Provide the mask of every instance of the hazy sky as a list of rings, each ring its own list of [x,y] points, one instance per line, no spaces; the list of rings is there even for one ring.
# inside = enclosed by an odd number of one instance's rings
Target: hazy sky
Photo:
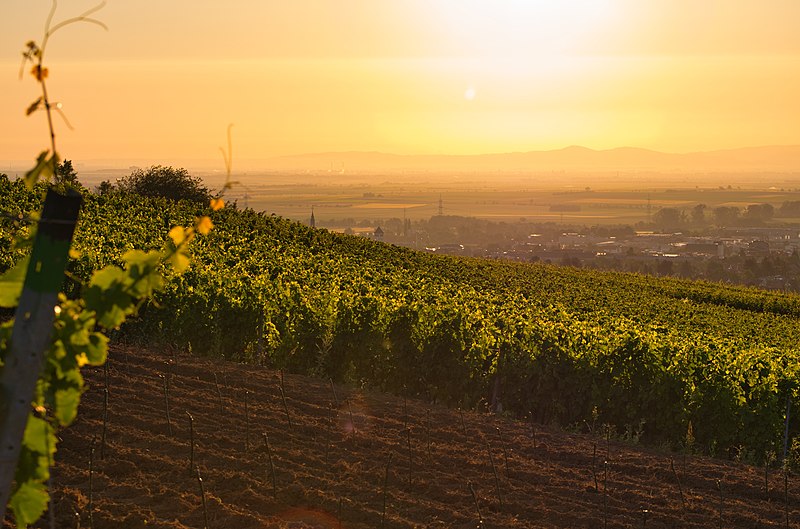
[[[74,130],[57,121],[59,149],[67,158],[134,160],[189,165],[201,159],[222,163],[217,148],[224,143],[227,123],[234,123],[234,160],[254,159],[283,154],[343,150],[374,150],[396,153],[478,153],[553,149],[575,144],[596,148],[635,146],[675,152],[774,144],[800,144],[800,0],[112,0],[95,16],[107,24],[109,32],[91,25],[73,25],[53,35],[46,56],[50,70],[49,89],[53,100],[61,102]],[[19,80],[20,53],[27,40],[41,41],[49,0],[0,0],[0,171],[14,162],[31,159],[48,145],[44,113],[25,118],[24,110],[39,94],[30,74]],[[60,0],[56,21],[75,15],[95,4],[81,0]]]

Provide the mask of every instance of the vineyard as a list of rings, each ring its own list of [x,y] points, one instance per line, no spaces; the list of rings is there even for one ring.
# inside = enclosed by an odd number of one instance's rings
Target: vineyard
[[[187,355],[164,349],[111,347],[107,366],[86,369],[87,388],[77,422],[63,432],[53,476],[56,526],[134,529],[238,528],[333,529],[470,528],[514,529],[561,528],[781,528],[798,524],[800,484],[793,473],[683,453],[666,454],[623,441],[599,427],[595,432],[569,433],[543,425],[441,406],[259,367]]]
[[[786,426],[790,450],[800,427],[791,410],[797,398],[800,297],[727,286],[539,265],[484,261],[424,254],[359,238],[316,230],[267,214],[229,208],[213,212],[201,205],[115,194],[100,196],[87,194],[74,246],[80,255],[70,263],[66,292],[74,295],[95,269],[120,261],[127,250],[161,248],[171,226],[191,224],[197,215],[211,215],[215,228],[194,246],[192,269],[171,279],[164,290],[115,336],[130,343],[161,344],[202,356],[234,360],[393,393],[453,407],[484,410],[490,406],[508,416],[529,418],[536,424],[599,428],[655,445],[728,457],[738,456],[759,463],[783,450]],[[38,210],[38,195],[2,178],[0,192],[8,209],[19,215]],[[10,231],[21,222],[7,218],[2,221],[0,270],[7,268],[23,253],[10,251]]]

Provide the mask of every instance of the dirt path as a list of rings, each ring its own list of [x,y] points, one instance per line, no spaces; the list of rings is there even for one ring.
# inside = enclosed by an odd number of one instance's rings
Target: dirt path
[[[104,369],[86,371],[87,386],[76,424],[63,432],[54,479],[58,527],[90,527],[90,515],[96,528],[203,528],[205,515],[196,470],[190,467],[190,420],[192,415],[195,444],[194,462],[203,480],[209,528],[431,528],[478,528],[478,508],[485,528],[634,528],[785,527],[784,478],[777,470],[770,471],[768,495],[764,490],[764,469],[704,458],[675,456],[673,472],[669,455],[588,435],[564,433],[553,429],[469,412],[461,417],[458,411],[395,397],[337,386],[335,396],[328,381],[291,375],[284,377],[285,408],[279,374],[265,369],[178,355],[173,363],[168,355],[114,346],[108,365],[108,419],[105,448],[101,448]],[[793,527],[800,523],[800,480],[789,476],[789,519]],[[93,506],[90,510],[89,461],[94,438]],[[165,412],[164,375],[169,381],[170,434]],[[385,491],[386,513],[382,524]]]

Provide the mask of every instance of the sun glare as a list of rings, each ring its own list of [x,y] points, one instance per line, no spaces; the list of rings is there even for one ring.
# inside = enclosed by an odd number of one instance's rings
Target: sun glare
[[[464,55],[473,55],[503,57],[532,57],[544,55],[576,53],[591,53],[591,40],[602,32],[611,31],[616,11],[612,3],[604,0],[507,0],[501,3],[485,0],[455,0],[435,3],[437,9],[442,38],[450,41],[450,48]]]
[[[800,0],[769,0],[762,2],[647,0],[434,0],[306,2],[230,2],[232,8],[220,11],[218,0],[201,0],[188,12],[182,2],[160,2],[157,14],[137,7],[135,2],[109,2],[101,13],[111,32],[96,33],[90,28],[59,33],[50,88],[63,103],[77,133],[65,130],[58,141],[72,158],[124,159],[124,166],[160,161],[196,160],[205,164],[217,150],[217,135],[229,122],[237,122],[237,156],[253,160],[310,152],[375,151],[402,154],[437,153],[459,154],[554,149],[574,144],[601,149],[626,145],[678,152],[776,144],[799,144],[800,38],[794,22],[800,19]],[[8,31],[0,31],[0,95],[0,149],[6,173],[28,159],[30,146],[39,142],[43,113],[27,117],[23,111],[32,101],[32,85],[18,81],[18,47],[39,33],[40,25],[27,0],[6,0],[2,15]],[[36,7],[45,18],[47,5]]]

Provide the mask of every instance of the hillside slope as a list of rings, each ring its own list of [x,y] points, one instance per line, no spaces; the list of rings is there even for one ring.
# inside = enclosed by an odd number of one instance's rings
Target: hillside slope
[[[386,528],[476,528],[478,515],[468,484],[473,484],[485,525],[490,528],[578,528],[607,527],[784,527],[784,475],[771,469],[768,493],[764,489],[765,469],[693,456],[675,455],[673,474],[670,455],[586,433],[564,433],[549,428],[466,411],[462,420],[457,410],[340,386],[318,379],[286,374],[284,409],[279,373],[258,367],[131,348],[112,347],[106,377],[102,368],[86,372],[88,386],[76,424],[63,432],[54,477],[57,527],[88,527],[93,515],[95,528],[203,528],[204,514],[198,481],[190,468],[189,413],[194,417],[195,461],[203,478],[210,528],[334,528],[368,529],[381,527],[386,462],[391,458],[386,486]],[[789,521],[795,524],[800,518],[800,482],[789,475]],[[105,459],[101,459],[103,391],[107,379],[109,397]],[[274,492],[262,432],[269,436],[276,485]],[[170,436],[166,417],[163,374],[169,377]],[[90,485],[89,466],[92,438],[95,443],[92,483],[93,511],[89,505]],[[488,453],[498,470],[496,483]]]
[[[456,406],[475,407],[481,402],[500,403],[507,413],[561,426],[594,421],[614,425],[618,431],[641,429],[643,443],[679,448],[692,428],[698,451],[732,457],[742,451],[758,462],[783,449],[787,406],[796,409],[800,400],[800,296],[707,283],[532,264],[459,258],[427,254],[355,237],[314,229],[271,215],[230,207],[213,213],[203,204],[150,199],[122,194],[86,195],[75,243],[80,256],[70,263],[67,294],[76,294],[97,268],[120,261],[126,250],[160,248],[172,225],[190,225],[198,215],[210,215],[216,227],[196,243],[192,268],[180,278],[169,275],[165,290],[120,332],[123,339],[148,346],[167,345],[206,356],[226,358]],[[6,193],[13,215],[36,209],[36,198],[21,185],[0,177],[0,192]],[[11,249],[10,232],[20,228],[11,217],[0,219],[0,269],[8,266],[25,251]],[[800,414],[789,415],[789,444],[800,448]]]

